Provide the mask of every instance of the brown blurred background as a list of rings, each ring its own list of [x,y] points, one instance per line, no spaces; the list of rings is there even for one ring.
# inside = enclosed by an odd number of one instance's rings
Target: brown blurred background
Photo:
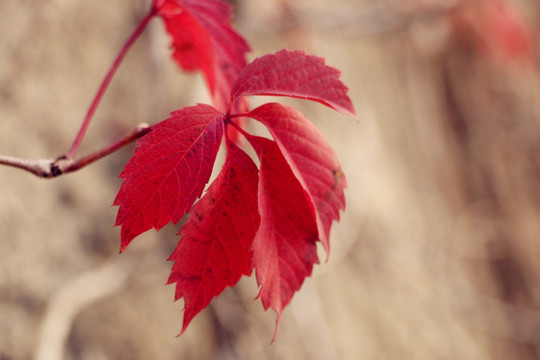
[[[256,1],[240,0],[236,2],[236,26],[253,46],[252,57],[284,48],[301,49],[326,58],[329,65],[340,68],[358,113],[358,122],[315,104],[298,101],[293,103],[318,125],[339,154],[348,180],[348,208],[332,234],[332,251],[329,261],[318,266],[285,311],[276,343],[270,345],[276,314],[262,311],[254,278],[245,279],[217,299],[194,320],[185,334],[175,338],[181,327],[182,302],[173,303],[174,287],[165,285],[171,265],[166,260],[177,240],[175,226],[140,236],[119,256],[119,229],[113,227],[117,209],[110,206],[120,185],[118,175],[135,147],[128,147],[81,171],[53,180],[42,180],[12,168],[0,167],[0,359],[352,359],[540,359],[540,156],[540,80],[537,54],[540,5],[536,0],[287,0]],[[150,0],[112,1],[40,0],[0,0],[0,154],[29,158],[54,157],[66,151],[101,80],[120,47],[150,6]],[[81,149],[83,155],[108,144],[141,122],[155,123],[177,108],[209,100],[200,76],[181,73],[169,58],[168,40],[160,20],[155,20],[127,57],[100,106]]]

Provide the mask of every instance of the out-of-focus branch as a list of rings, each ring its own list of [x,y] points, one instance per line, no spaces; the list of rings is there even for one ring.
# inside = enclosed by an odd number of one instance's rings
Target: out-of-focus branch
[[[65,343],[73,321],[78,312],[93,302],[111,294],[123,287],[136,262],[132,259],[121,258],[96,269],[92,269],[80,275],[67,283],[52,296],[42,324],[39,340],[34,358],[36,360],[63,359]]]
[[[119,140],[97,151],[79,159],[70,159],[65,154],[55,159],[42,159],[32,160],[0,155],[0,165],[10,166],[24,170],[42,178],[52,178],[78,170],[112,153],[143,136],[151,130],[148,124],[142,123]]]

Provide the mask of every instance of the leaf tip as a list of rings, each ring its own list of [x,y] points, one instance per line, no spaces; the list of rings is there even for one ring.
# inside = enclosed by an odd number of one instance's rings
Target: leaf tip
[[[180,332],[176,335],[177,338],[183,335],[184,333],[187,329],[189,324],[193,318],[193,316],[190,317],[186,316],[186,311],[184,311],[184,314],[182,328]]]
[[[181,336],[187,329],[192,320],[198,312],[194,313],[189,309],[187,307],[184,311],[183,322],[182,328],[178,336]]]
[[[184,324],[182,327],[181,331],[179,331],[181,332],[177,334],[176,337],[179,337],[184,334],[185,330],[187,329],[187,325]]]
[[[341,113],[354,119],[358,122],[359,120],[358,115],[354,106],[348,94],[350,89],[342,83],[340,79],[338,78],[339,81],[342,85],[345,92],[342,96],[342,104],[334,104],[330,103],[326,104],[328,106]]]
[[[121,241],[119,253],[123,253],[128,246],[136,236],[134,233],[128,230],[122,225],[121,232]],[[118,226],[121,224],[118,224],[114,226]]]
[[[354,106],[351,109],[350,113],[349,111],[349,116],[350,116],[354,119],[355,119],[356,122],[359,122],[359,118],[358,114],[357,114],[355,109]]]
[[[119,250],[119,254],[122,254],[125,250],[131,241],[132,240],[127,238],[123,237],[121,239],[120,249]]]
[[[276,311],[277,315],[276,320],[275,330],[272,338],[270,344],[273,344],[275,341],[276,340],[279,329],[281,318],[281,311]]]

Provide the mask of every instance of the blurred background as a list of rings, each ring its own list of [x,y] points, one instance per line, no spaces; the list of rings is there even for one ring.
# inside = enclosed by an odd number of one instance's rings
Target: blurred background
[[[165,285],[171,266],[166,260],[177,242],[178,227],[169,226],[158,233],[150,231],[136,239],[119,257],[119,229],[113,227],[117,209],[110,206],[121,183],[118,175],[134,150],[133,145],[73,174],[46,181],[16,169],[0,167],[0,359],[329,359],[540,359],[540,121],[538,44],[540,5],[536,0],[281,0],[257,1],[237,0],[234,25],[252,45],[251,58],[284,48],[301,49],[326,58],[328,64],[341,70],[360,118],[356,121],[314,103],[292,102],[320,128],[339,155],[348,181],[346,212],[332,233],[332,250],[328,262],[322,261],[284,312],[277,341],[270,346],[276,314],[262,310],[254,278],[244,279],[213,301],[180,338],[182,302],[173,303],[174,287]],[[150,6],[150,1],[0,0],[0,153],[31,159],[61,155],[69,148],[96,89],[119,49]],[[209,99],[200,75],[181,73],[170,59],[169,40],[160,19],[155,19],[125,60],[97,112],[79,154],[83,155],[110,143],[142,122],[154,123],[166,118],[170,111]]]

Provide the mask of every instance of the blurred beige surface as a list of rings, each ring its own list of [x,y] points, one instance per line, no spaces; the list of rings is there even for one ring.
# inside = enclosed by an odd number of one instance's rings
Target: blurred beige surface
[[[423,1],[307,0],[256,2],[238,1],[237,28],[252,43],[253,57],[284,48],[305,49],[341,70],[359,116],[358,122],[315,104],[297,101],[295,105],[317,124],[338,152],[348,181],[348,208],[332,234],[332,251],[329,261],[318,266],[285,311],[276,343],[269,345],[276,316],[251,299],[257,294],[255,279],[244,279],[233,289],[228,289],[194,320],[184,335],[175,338],[181,327],[181,302],[173,303],[174,288],[165,285],[171,265],[166,260],[177,240],[174,226],[139,236],[122,255],[118,255],[120,230],[113,227],[117,209],[110,207],[121,182],[117,177],[133,150],[133,145],[79,172],[52,180],[41,180],[21,171],[0,166],[0,359],[45,359],[55,353],[65,359],[531,359],[539,358],[540,330],[540,229],[539,84],[538,59],[488,59],[459,35],[452,37],[452,0]],[[0,153],[28,158],[55,157],[68,149],[92,97],[117,51],[150,5],[147,1],[1,0],[0,5]],[[199,76],[182,74],[169,59],[168,41],[161,23],[155,19],[122,65],[94,119],[81,150],[81,155],[106,145],[141,122],[155,123],[165,118],[169,111],[209,99]],[[533,32],[538,27],[539,9],[535,1],[517,0],[513,3]]]

